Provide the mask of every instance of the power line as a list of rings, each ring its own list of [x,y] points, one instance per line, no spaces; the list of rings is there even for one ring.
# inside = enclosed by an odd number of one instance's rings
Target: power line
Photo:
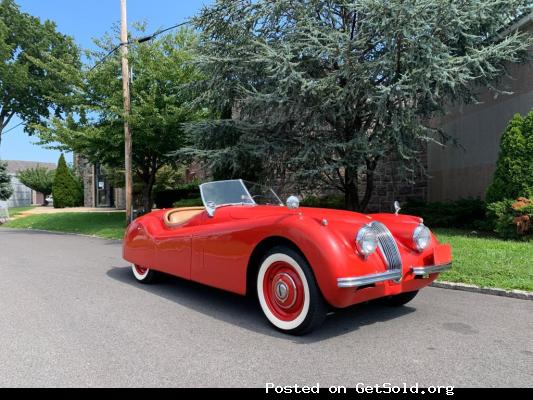
[[[91,72],[98,66],[104,63],[106,59],[110,56],[124,44],[121,43],[115,47],[111,50],[101,59],[94,65],[89,69],[89,72]]]
[[[186,21],[161,30],[157,31],[151,35],[147,36],[131,41],[129,42],[139,43],[143,43],[152,39],[168,31],[172,30],[190,23],[191,21],[192,20],[188,20]]]
[[[115,52],[124,45],[127,45],[135,43],[143,43],[149,41],[162,34],[173,29],[189,24],[191,21],[190,19],[183,22],[161,30],[159,30],[154,33],[153,34],[136,39],[133,39],[126,42],[121,43],[116,46],[111,50],[101,59],[94,65],[89,69],[89,72],[93,71],[97,67],[102,64]]]
[[[157,31],[150,35],[135,39],[130,40],[119,44],[111,50],[101,59],[94,65],[89,69],[89,72],[93,71],[97,67],[102,64],[116,51],[122,46],[137,43],[143,43],[149,41],[162,34],[169,31],[191,23],[192,19],[190,18],[185,21],[163,29]],[[215,9],[208,13],[203,16],[208,17],[214,14],[219,11]]]
[[[21,122],[19,123],[13,127],[6,131],[1,132],[2,134],[2,135],[12,131],[18,127],[24,124],[24,122]]]

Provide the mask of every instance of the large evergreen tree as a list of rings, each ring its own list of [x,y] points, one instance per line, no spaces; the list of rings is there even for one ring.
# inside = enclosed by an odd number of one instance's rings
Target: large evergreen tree
[[[473,0],[459,1],[423,0],[219,0],[196,18],[196,26],[202,31],[197,62],[204,74],[203,100],[217,111],[218,119],[188,126],[201,152],[215,166],[225,166],[232,175],[252,170],[273,177],[286,176],[297,180],[336,189],[344,193],[346,206],[350,209],[364,210],[371,199],[375,171],[381,160],[388,157],[396,158],[406,170],[416,163],[421,146],[429,141],[444,142],[443,133],[429,125],[428,121],[453,103],[474,101],[478,88],[490,86],[505,73],[507,63],[522,61],[532,40],[525,35],[506,31],[513,21],[531,10],[530,0]]]
[[[0,160],[0,200],[4,201],[9,199],[13,193],[13,189],[11,183],[11,177],[8,173],[7,168],[7,163]]]
[[[41,122],[52,113],[59,114],[70,105],[75,83],[79,77],[80,60],[79,51],[72,38],[57,32],[56,25],[50,21],[41,22],[38,18],[22,12],[14,0],[0,0],[0,143],[3,132],[16,114],[25,124],[27,132],[33,133],[32,124]]]

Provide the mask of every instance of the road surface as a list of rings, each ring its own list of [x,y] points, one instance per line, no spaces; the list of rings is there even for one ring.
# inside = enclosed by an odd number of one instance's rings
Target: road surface
[[[178,279],[167,278],[157,285],[141,285],[134,281],[127,264],[121,258],[120,242],[68,235],[0,229],[0,386],[75,386],[265,387],[267,382],[279,385],[330,385],[385,384],[476,386],[533,386],[533,302],[437,288],[426,288],[409,305],[399,308],[389,308],[375,304],[352,307],[329,316],[322,328],[306,337],[287,336],[271,329],[252,300]]]

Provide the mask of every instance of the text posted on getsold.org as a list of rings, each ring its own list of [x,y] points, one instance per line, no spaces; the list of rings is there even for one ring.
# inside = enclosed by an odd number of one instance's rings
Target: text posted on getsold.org
[[[422,387],[417,383],[411,384],[403,383],[398,385],[394,385],[390,383],[376,384],[372,384],[358,383],[354,386],[350,387],[339,385],[334,385],[330,386],[317,383],[313,385],[278,385],[268,381],[265,386],[266,394],[317,394],[321,393],[338,394],[345,394],[349,393],[366,394],[438,394],[452,396],[454,395],[454,387],[449,385],[445,386],[434,386]]]

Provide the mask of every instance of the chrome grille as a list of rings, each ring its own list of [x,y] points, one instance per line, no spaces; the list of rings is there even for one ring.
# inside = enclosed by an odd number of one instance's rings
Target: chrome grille
[[[388,270],[402,270],[402,263],[400,254],[395,240],[391,233],[386,226],[379,222],[375,222],[370,223],[370,227],[374,232],[378,239],[378,246],[381,252],[386,260]]]

